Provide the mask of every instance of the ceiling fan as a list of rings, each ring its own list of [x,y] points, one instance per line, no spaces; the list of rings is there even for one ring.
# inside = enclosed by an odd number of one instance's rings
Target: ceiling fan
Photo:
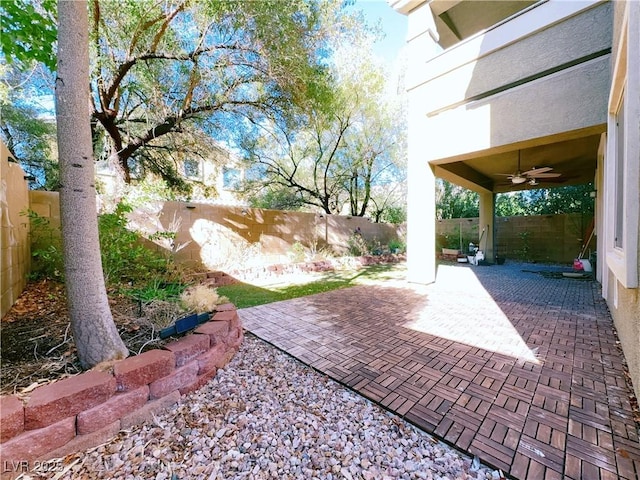
[[[513,185],[519,185],[527,182],[530,186],[535,186],[539,184],[538,179],[549,178],[556,178],[562,175],[559,173],[550,173],[553,168],[549,167],[533,168],[524,172],[520,170],[520,151],[518,151],[518,164],[516,173],[506,174],[495,174],[499,176],[507,176]]]

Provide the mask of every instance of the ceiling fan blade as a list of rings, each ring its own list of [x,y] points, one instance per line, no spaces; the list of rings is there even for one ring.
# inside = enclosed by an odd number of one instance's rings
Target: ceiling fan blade
[[[532,173],[534,174],[529,174],[528,177],[533,178],[554,178],[559,177],[562,175],[559,173]]]
[[[553,170],[553,168],[551,167],[545,167],[535,168],[535,167],[531,169],[522,173],[523,175],[527,175],[532,176],[533,174],[540,173],[544,173]]]

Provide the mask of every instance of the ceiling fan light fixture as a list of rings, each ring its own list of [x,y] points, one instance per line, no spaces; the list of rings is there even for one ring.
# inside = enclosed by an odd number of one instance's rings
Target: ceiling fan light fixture
[[[528,182],[529,185],[531,186],[535,186],[539,184],[535,178],[531,178]]]
[[[513,176],[511,180],[513,184],[521,184],[526,182],[528,180],[524,177],[520,176]]]

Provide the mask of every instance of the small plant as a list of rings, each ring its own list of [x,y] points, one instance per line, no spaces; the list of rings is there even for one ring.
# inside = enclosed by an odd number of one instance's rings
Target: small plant
[[[46,278],[58,280],[63,280],[64,276],[64,270],[61,237],[61,233],[59,229],[52,226],[49,219],[40,215],[34,211],[30,209],[20,214],[29,218],[30,225],[31,245],[31,250],[33,261],[30,277],[33,279],[39,279]]]
[[[304,262],[306,258],[306,250],[304,246],[300,242],[296,241],[291,247],[289,254],[292,262],[297,263]]]
[[[177,282],[165,281],[162,277],[154,277],[153,279],[141,287],[128,289],[126,292],[127,295],[143,303],[148,303],[159,300],[164,301],[177,301],[185,289],[187,285]]]
[[[215,310],[216,305],[227,302],[228,298],[219,296],[216,289],[205,285],[197,285],[188,288],[183,292],[180,298],[182,305],[189,311],[194,311],[198,313],[210,312]]]
[[[178,217],[176,212],[174,212],[173,218],[166,229],[160,230],[150,235],[149,240],[156,242],[160,244],[173,255],[187,246],[191,243],[191,240],[184,243],[177,243],[176,239],[182,223],[182,217]]]
[[[370,250],[369,246],[364,238],[360,232],[355,232],[347,239],[347,250],[349,255],[356,256],[364,256],[370,254]]]
[[[390,252],[393,253],[402,253],[406,250],[406,246],[404,242],[399,239],[393,239],[388,242],[388,247]]]
[[[368,250],[374,255],[381,255],[383,254],[383,250],[382,245],[378,239],[374,237],[374,239],[368,246]]]
[[[178,303],[163,300],[154,300],[149,303],[145,304],[141,307],[141,312],[148,322],[152,324],[158,330],[165,328],[173,324],[176,319],[184,313],[184,311]]]

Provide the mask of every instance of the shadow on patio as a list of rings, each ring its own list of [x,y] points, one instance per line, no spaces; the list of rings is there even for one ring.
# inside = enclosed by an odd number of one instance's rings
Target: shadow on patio
[[[423,287],[396,280],[375,286],[361,286],[240,310],[244,328],[452,445],[517,478],[636,478],[640,472],[640,446],[629,398],[631,391],[625,383],[623,357],[617,345],[613,324],[596,282],[543,276],[540,272],[554,267],[516,264],[499,266],[440,265],[436,284]]]

